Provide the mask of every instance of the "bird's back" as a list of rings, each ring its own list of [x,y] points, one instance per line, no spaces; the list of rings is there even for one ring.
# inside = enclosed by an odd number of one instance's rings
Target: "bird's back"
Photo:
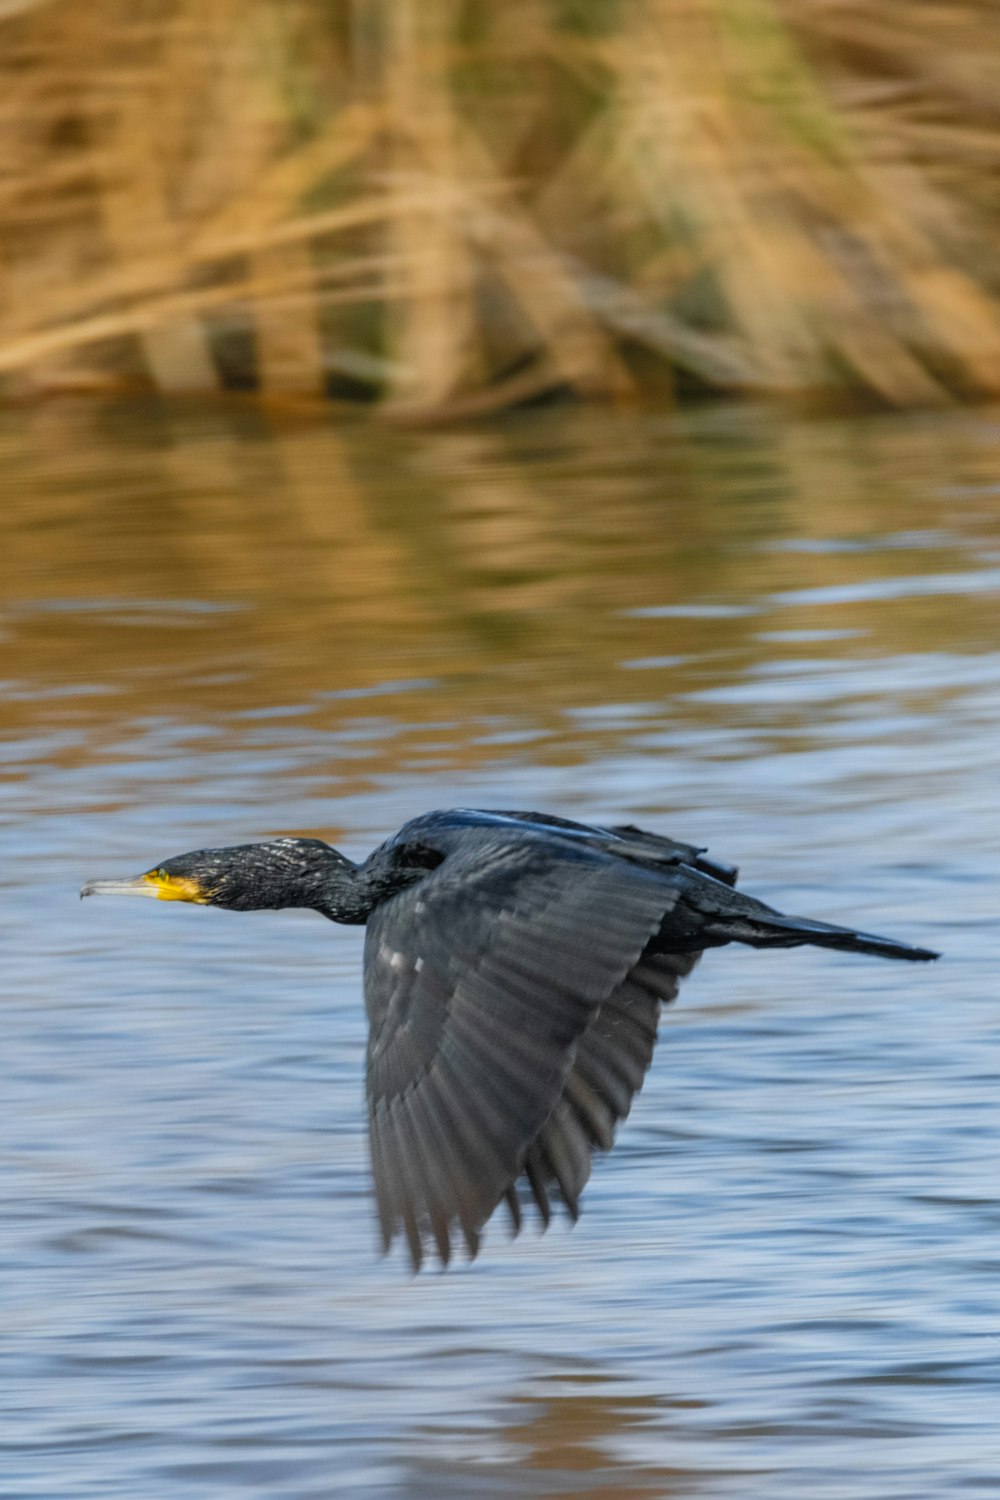
[[[616,859],[653,868],[684,865],[732,886],[737,881],[737,867],[706,856],[706,849],[628,825],[606,827],[582,823],[550,814],[528,811],[473,809],[453,809],[430,812],[410,820],[375,853],[412,847],[458,848],[476,838],[506,848],[520,843],[527,847],[541,839],[571,847],[585,847]]]

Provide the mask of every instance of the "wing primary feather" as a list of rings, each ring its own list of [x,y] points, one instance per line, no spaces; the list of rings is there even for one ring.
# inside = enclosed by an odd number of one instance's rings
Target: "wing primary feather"
[[[614,1142],[614,1116],[608,1104],[583,1077],[578,1068],[574,1067],[566,1082],[566,1097],[589,1132],[595,1146],[605,1151],[610,1150]]]
[[[387,1254],[391,1247],[398,1220],[398,1216],[391,1190],[393,1172],[386,1154],[383,1138],[381,1114],[387,1107],[384,1103],[381,1107],[376,1106],[371,1109],[369,1123],[369,1140],[372,1159],[372,1174],[375,1182],[377,1211],[379,1222],[383,1254]]]
[[[402,1203],[402,1217],[411,1260],[414,1272],[419,1272],[423,1263],[423,1242],[416,1219],[412,1201],[408,1196],[404,1196]]]
[[[443,1063],[425,1083],[424,1103],[433,1119],[436,1130],[447,1156],[454,1197],[454,1209],[471,1259],[475,1259],[479,1249],[481,1229],[491,1210],[486,1209],[481,1191],[477,1194],[474,1180],[470,1183],[470,1168],[484,1172],[489,1169],[489,1161],[484,1161],[481,1149],[481,1133],[476,1124],[463,1109],[454,1082],[454,1073]],[[465,1160],[458,1153],[458,1141],[466,1142]]]
[[[510,1166],[499,1153],[496,1141],[505,1124],[483,1089],[473,1097],[450,1066],[451,1079],[459,1081],[446,1090],[443,1082],[441,1098],[446,1098],[449,1111],[453,1116],[457,1127],[453,1139],[461,1145],[462,1179],[471,1210],[469,1221],[476,1234],[492,1213],[514,1176]]]
[[[538,1144],[559,1188],[573,1222],[579,1218],[579,1195],[589,1175],[590,1152],[577,1127],[574,1135],[574,1125],[567,1107],[561,1102],[540,1134]]]
[[[538,1146],[533,1146],[526,1155],[524,1168],[532,1193],[541,1215],[544,1227],[548,1227],[551,1221],[551,1205],[545,1182],[545,1174]]]
[[[510,1213],[513,1238],[518,1235],[522,1226],[522,1211],[516,1185],[512,1185],[506,1189],[505,1198]]]
[[[385,1104],[380,1112],[376,1133],[382,1158],[382,1174],[385,1180],[390,1204],[387,1238],[385,1221],[383,1224],[384,1250],[389,1251],[401,1218],[414,1270],[419,1271],[423,1260],[423,1247],[412,1196],[407,1187],[403,1169],[409,1165],[411,1178],[414,1170],[409,1162],[408,1140],[400,1134],[399,1123],[393,1120],[391,1105]]]
[[[467,1189],[464,1185],[462,1167],[456,1156],[454,1143],[457,1137],[457,1127],[443,1088],[439,1070],[429,1076],[421,1090],[423,1105],[439,1144],[452,1190],[453,1202],[453,1218],[457,1218],[471,1258],[475,1259],[480,1243],[479,1227],[470,1208]]]
[[[417,1139],[422,1145],[422,1150],[425,1185],[424,1194],[432,1232],[442,1265],[446,1267],[450,1263],[451,1253],[450,1222],[456,1211],[446,1200],[448,1188],[453,1201],[455,1195],[450,1170],[450,1155],[445,1144],[438,1135],[433,1117],[427,1105],[427,1089],[417,1087],[412,1090],[408,1098],[409,1107],[413,1113]],[[435,1174],[445,1179],[446,1191],[442,1192],[435,1184]]]
[[[608,1067],[606,1058],[596,1056],[589,1048],[587,1053],[578,1055],[576,1066],[577,1073],[601,1098],[617,1119],[626,1118],[631,1104],[632,1090],[619,1072]]]
[[[415,1270],[419,1270],[423,1260],[423,1238],[417,1214],[421,1204],[425,1210],[440,1251],[438,1198],[433,1179],[433,1161],[421,1137],[417,1099],[418,1089],[392,1100],[389,1112],[399,1153],[402,1207],[405,1227]]]

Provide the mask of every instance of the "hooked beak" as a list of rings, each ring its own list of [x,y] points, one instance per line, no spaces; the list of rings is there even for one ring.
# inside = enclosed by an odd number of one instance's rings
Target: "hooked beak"
[[[194,879],[181,876],[170,876],[164,871],[153,870],[134,877],[120,879],[87,881],[80,889],[81,898],[93,895],[113,895],[136,896],[165,900],[183,901],[206,905],[210,897]]]
[[[80,894],[81,898],[93,895],[120,895],[150,897],[155,899],[160,895],[157,883],[151,875],[144,874],[132,878],[88,881],[81,887]]]

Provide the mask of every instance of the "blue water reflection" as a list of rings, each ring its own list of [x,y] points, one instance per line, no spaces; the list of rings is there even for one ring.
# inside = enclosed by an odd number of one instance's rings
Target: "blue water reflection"
[[[302,426],[249,433],[220,415],[47,409],[0,434],[14,497],[4,519],[4,703],[0,930],[5,958],[0,1494],[71,1500],[365,1496],[718,1496],[870,1500],[994,1496],[1000,1488],[1000,1162],[996,787],[1000,716],[1000,430],[976,417],[787,424],[758,413],[713,411],[684,425],[628,414],[545,413],[480,433],[401,435]],[[573,817],[647,821],[738,860],[753,891],[786,907],[941,947],[946,961],[919,972],[820,952],[710,954],[666,1020],[654,1069],[613,1154],[594,1171],[580,1224],[510,1242],[498,1223],[475,1266],[411,1279],[400,1258],[377,1260],[364,1140],[359,936],[301,912],[256,915],[75,901],[83,877],[131,872],[175,851],[288,830],[321,832],[359,853],[418,810],[452,804],[544,807]]]

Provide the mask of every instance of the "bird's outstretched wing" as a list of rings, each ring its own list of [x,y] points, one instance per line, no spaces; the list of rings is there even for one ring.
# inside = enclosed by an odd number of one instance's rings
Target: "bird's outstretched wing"
[[[547,1184],[556,1183],[572,1212],[588,1173],[591,1148],[609,1145],[615,1120],[625,1114],[652,1055],[660,995],[673,993],[677,974],[691,968],[695,955],[640,960],[680,893],[655,873],[609,859],[600,853],[519,834],[509,839],[486,834],[451,851],[437,870],[380,905],[369,918],[365,955],[365,995],[371,1026],[368,1055],[368,1099],[372,1162],[383,1241],[387,1249],[401,1224],[416,1266],[431,1236],[444,1262],[450,1257],[452,1232],[459,1226],[473,1255],[483,1226],[505,1196],[516,1212],[515,1183],[524,1172],[547,1218]]]
[[[599,1007],[576,1045],[573,1062],[557,1104],[526,1154],[524,1180],[547,1225],[551,1216],[550,1192],[555,1188],[574,1220],[578,1217],[580,1195],[589,1177],[593,1150],[609,1150],[613,1144],[615,1126],[627,1116],[649,1068],[657,1038],[661,1004],[677,996],[680,979],[692,971],[700,956],[696,951],[679,954],[650,953],[647,949],[622,982]],[[515,1188],[508,1196],[516,1226],[520,1221],[520,1201]]]

